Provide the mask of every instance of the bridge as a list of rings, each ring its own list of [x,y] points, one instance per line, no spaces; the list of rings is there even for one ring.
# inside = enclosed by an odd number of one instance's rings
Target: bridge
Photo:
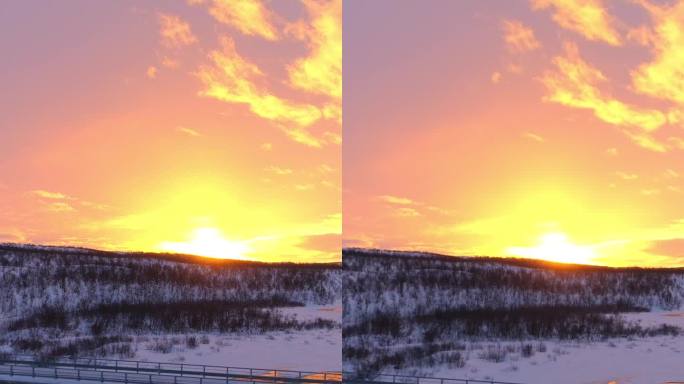
[[[204,365],[92,358],[74,358],[38,359],[29,355],[0,355],[0,384],[3,380],[13,382],[85,382],[147,384],[193,384],[268,383],[337,384],[342,381],[340,372],[315,372]]]
[[[458,379],[392,375],[376,375],[371,378],[362,378],[351,372],[318,372],[206,365],[92,358],[75,358],[65,357],[46,360],[27,355],[11,354],[0,354],[0,384],[53,383],[96,383],[153,384],[262,384],[267,383],[290,384],[339,384],[343,383],[358,384],[521,384],[490,380]]]

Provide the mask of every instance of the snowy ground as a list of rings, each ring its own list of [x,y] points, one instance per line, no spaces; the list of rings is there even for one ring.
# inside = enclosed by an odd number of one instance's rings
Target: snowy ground
[[[585,343],[574,343],[543,341],[545,352],[536,351],[531,357],[522,357],[519,352],[509,354],[503,362],[490,362],[479,358],[477,348],[465,353],[469,356],[463,368],[438,368],[429,372],[432,376],[460,378],[489,379],[534,384],[648,384],[684,381],[684,335],[676,336],[628,339],[614,339],[605,342]],[[684,312],[651,312],[645,313],[625,314],[626,319],[639,321],[645,326],[656,326],[664,323],[678,326],[684,328]],[[482,343],[478,348],[485,349],[494,343]],[[507,345],[501,342],[497,347]]]
[[[149,350],[159,336],[144,336],[135,338],[135,360],[167,362],[180,362],[193,364],[296,370],[313,372],[334,371],[341,371],[341,357],[342,340],[341,329],[337,328],[330,330],[320,330],[285,332],[272,332],[262,335],[206,335],[206,339],[195,348],[189,348],[183,343],[174,346],[169,354]],[[284,308],[283,313],[296,315],[301,320],[318,318],[329,319],[341,322],[341,303],[337,302],[333,305],[311,305],[304,307]],[[189,335],[164,335],[168,339],[176,338],[182,340]],[[203,335],[197,334],[198,340]]]

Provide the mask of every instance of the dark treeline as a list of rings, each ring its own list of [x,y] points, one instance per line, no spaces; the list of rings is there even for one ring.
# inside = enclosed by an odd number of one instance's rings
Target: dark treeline
[[[354,249],[345,249],[343,253],[344,282],[343,354],[345,369],[370,374],[391,366],[396,369],[441,362],[447,355],[457,361],[464,356],[455,354],[464,342],[545,340],[601,340],[614,337],[639,337],[680,334],[678,328],[669,326],[647,327],[626,320],[620,313],[679,308],[684,301],[684,271],[676,269],[611,268],[567,265],[528,260],[513,259],[452,257],[430,254]]]
[[[173,253],[135,252],[122,252],[108,251],[79,247],[70,247],[50,246],[31,244],[0,243],[0,254],[8,254],[16,252],[24,254],[40,255],[40,254],[52,257],[56,255],[71,257],[79,255],[88,257],[97,256],[105,258],[124,259],[132,259],[136,260],[145,259],[149,259],[196,264],[224,267],[251,267],[266,266],[282,268],[313,269],[322,269],[339,267],[341,263],[305,263],[283,262],[272,263],[242,260],[210,258],[193,255]],[[0,256],[0,264],[4,260]]]
[[[345,337],[369,335],[387,336],[395,339],[399,339],[417,334],[421,334],[423,343],[433,343],[445,335],[460,337],[464,340],[475,340],[485,338],[504,340],[509,339],[546,338],[565,340],[591,339],[603,339],[608,337],[651,336],[664,334],[679,335],[678,330],[672,327],[646,328],[624,321],[613,306],[596,306],[592,307],[521,307],[513,309],[455,309],[447,311],[436,311],[430,314],[411,317],[401,317],[398,313],[386,312],[378,312],[356,324],[344,328]],[[631,311],[641,309],[622,307]]]
[[[366,248],[352,248],[343,249],[344,254],[361,255],[372,258],[395,258],[399,259],[414,258],[425,259],[433,261],[445,261],[451,263],[460,261],[469,263],[484,264],[495,263],[499,265],[506,265],[510,266],[543,269],[552,269],[582,271],[624,272],[629,271],[652,273],[656,274],[665,272],[684,273],[684,267],[677,267],[667,268],[663,267],[653,268],[648,268],[632,266],[628,267],[614,267],[594,265],[563,263],[544,260],[514,257],[469,256],[457,256],[440,254],[431,252],[409,251],[402,251]]]
[[[101,305],[91,309],[68,312],[49,307],[22,319],[11,322],[6,329],[11,332],[34,329],[53,330],[60,332],[76,331],[83,322],[88,325],[91,335],[98,337],[107,334],[132,334],[206,332],[237,333],[249,333],[258,334],[270,331],[281,331],[326,328],[331,329],[338,325],[334,322],[320,319],[302,321],[290,316],[283,315],[276,307],[303,305],[282,300],[263,302],[191,302],[135,304],[124,303]]]

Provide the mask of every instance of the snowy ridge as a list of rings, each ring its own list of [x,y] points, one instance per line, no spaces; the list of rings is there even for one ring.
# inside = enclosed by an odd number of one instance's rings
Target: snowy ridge
[[[196,256],[110,252],[84,249],[6,245],[0,246],[0,350],[55,356],[79,353],[131,357],[140,342],[164,353],[174,350],[184,340],[194,348],[198,340],[220,340],[217,335],[263,335],[274,332],[313,332],[331,334],[340,327],[339,319],[329,319],[315,307],[339,305],[341,297],[342,272],[339,265],[329,264],[256,263],[227,260],[210,260]],[[300,312],[313,314],[306,317],[298,316]],[[292,308],[303,308],[293,312]],[[151,339],[147,335],[158,335]]]
[[[678,327],[657,324],[645,326],[628,320],[620,314],[629,312],[672,311],[684,308],[684,269],[610,268],[554,264],[534,260],[469,257],[452,257],[430,253],[355,249],[345,249],[343,253],[344,281],[343,307],[344,359],[345,369],[368,374],[390,372],[407,374],[430,373],[431,367],[464,367],[467,361],[482,359],[489,361],[504,361],[507,354],[531,356],[546,348],[542,340],[592,341],[624,337],[650,337],[680,334]],[[495,346],[485,348],[482,343],[495,342]],[[501,342],[513,342],[504,347]]]
[[[70,310],[97,305],[123,302],[138,303],[204,300],[264,300],[278,296],[286,296],[288,300],[305,304],[329,304],[339,296],[341,281],[340,270],[329,266],[272,266],[261,264],[226,267],[170,261],[151,257],[112,257],[126,253],[103,253],[80,249],[75,253],[70,247],[63,254],[60,248],[46,247],[38,248],[32,247],[19,247],[11,251],[0,251],[0,312],[15,316],[22,315],[47,305]],[[34,253],[35,248],[49,253]]]
[[[395,308],[400,314],[415,311],[416,307],[402,305],[407,296],[422,311],[438,308],[513,308],[523,305],[562,305],[566,306],[628,304],[636,308],[652,310],[671,310],[681,308],[684,303],[684,270],[642,270],[610,268],[558,269],[512,265],[511,260],[505,259],[469,257],[450,257],[436,254],[395,251],[344,249],[344,269],[349,272],[345,277],[345,293],[353,294],[354,303],[349,302],[345,309],[350,318],[382,308]],[[363,292],[382,292],[381,297],[373,297]],[[537,261],[519,260],[523,265]]]

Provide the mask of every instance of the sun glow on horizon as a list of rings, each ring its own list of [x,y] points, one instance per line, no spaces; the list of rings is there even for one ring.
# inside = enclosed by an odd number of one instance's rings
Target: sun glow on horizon
[[[540,259],[555,262],[578,264],[591,264],[596,257],[593,247],[577,245],[571,242],[566,234],[555,232],[553,233],[548,233],[540,237],[537,245],[530,247],[510,247],[506,249],[506,253],[513,256]]]
[[[0,171],[0,242],[50,244],[125,252],[179,252],[217,258],[245,259],[261,262],[327,263],[340,261],[341,216],[342,0],[320,1],[265,2],[183,1],[151,1],[132,8],[127,2],[106,2],[84,7],[76,2],[60,6],[61,19],[40,19],[41,4],[14,1],[0,16],[3,27],[20,37],[3,44],[6,54],[16,59],[2,69],[0,81],[12,94],[30,95],[40,88],[42,97],[19,97],[1,105],[0,147],[3,153]],[[53,66],[37,66],[54,47],[69,47],[55,51]],[[75,32],[91,30],[93,25],[103,25],[96,35]],[[28,119],[22,111],[42,111]],[[45,41],[43,31],[52,31],[50,41]],[[29,142],[33,151],[20,151]],[[71,28],[61,28],[66,17]]]
[[[158,246],[162,251],[174,252],[223,259],[230,259],[251,260],[245,255],[251,251],[251,247],[245,241],[237,241],[226,239],[220,230],[209,227],[199,228],[194,230],[189,241],[183,242],[163,242]]]

